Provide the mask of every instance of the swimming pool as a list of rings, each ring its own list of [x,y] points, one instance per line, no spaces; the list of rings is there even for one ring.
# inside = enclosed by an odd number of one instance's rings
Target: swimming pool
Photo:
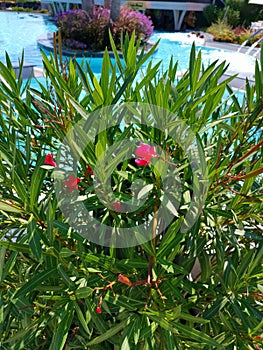
[[[256,58],[239,52],[212,48],[200,45],[196,41],[196,49],[202,51],[202,63],[206,66],[217,60],[219,63],[226,61],[229,65],[227,72],[228,75],[238,74],[238,77],[244,79],[247,77],[252,80],[254,75],[255,65]],[[154,40],[161,39],[159,50],[155,54],[153,59],[157,61],[162,59],[164,68],[168,68],[169,61],[169,57],[174,56],[174,61],[178,61],[178,69],[181,70],[188,68],[191,48],[191,43],[188,39],[188,33],[156,33],[153,37]]]
[[[37,42],[38,37],[46,33],[50,33],[58,30],[54,23],[49,20],[50,17],[46,15],[20,12],[20,13],[4,11],[0,11],[0,31],[1,35],[0,40],[0,60],[5,63],[5,52],[8,52],[12,62],[17,62],[21,55],[24,48],[25,55],[25,61],[40,67],[42,66],[42,57]]]
[[[151,62],[155,63],[162,61],[161,71],[168,69],[170,59],[173,55],[174,62],[178,61],[178,71],[183,71],[189,68],[189,60],[192,44],[187,38],[187,33],[161,33],[155,32],[151,39],[151,40],[156,41],[160,38],[160,43],[157,50],[151,58]],[[229,65],[226,74],[231,75],[238,74],[238,77],[242,80],[241,84],[245,87],[245,80],[247,76],[250,80],[254,80],[255,62],[257,58],[238,52],[212,48],[200,45],[196,41],[196,50],[202,50],[202,62],[205,67],[215,61],[221,62],[226,61]],[[88,59],[92,69],[95,74],[100,74],[102,58],[91,58],[93,59]],[[77,60],[81,61],[81,57]],[[145,67],[147,63],[143,66]]]
[[[0,42],[0,60],[5,63],[5,51],[7,51],[10,57],[12,62],[17,62],[21,56],[23,48],[25,53],[25,61],[42,68],[42,58],[40,50],[37,43],[37,39],[45,34],[55,32],[57,28],[48,15],[38,14],[9,12],[5,11],[0,13],[0,31],[1,35]],[[162,33],[154,32],[153,40],[161,39],[158,49],[153,56],[152,60],[157,63],[161,60],[164,71],[168,66],[171,55],[174,57],[174,61],[178,61],[178,69],[183,70],[188,68],[191,47],[191,43],[187,40],[181,39],[188,37],[180,33]],[[218,59],[227,61],[230,65],[228,71],[229,74],[239,73],[243,78],[247,76],[254,76],[255,58],[241,53],[215,49],[197,45],[197,49],[202,49],[202,60],[205,66],[213,62]],[[95,74],[100,74],[102,59],[98,58],[89,59],[92,68]]]

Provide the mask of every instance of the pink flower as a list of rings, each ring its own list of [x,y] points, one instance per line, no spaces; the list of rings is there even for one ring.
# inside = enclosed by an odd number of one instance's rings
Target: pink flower
[[[113,205],[112,204],[114,210],[118,212],[122,211],[121,210],[121,202],[114,202]]]
[[[46,165],[50,165],[56,167],[57,165],[53,158],[53,153],[50,153],[46,155],[44,164]]]
[[[149,165],[153,157],[157,156],[156,155],[155,147],[144,143],[142,143],[137,149],[135,153],[139,158],[135,160],[136,164],[137,164],[140,166],[145,166]]]
[[[78,189],[78,184],[80,181],[80,179],[73,174],[71,175],[70,175],[67,181],[63,181],[63,183],[67,188],[67,192],[71,192],[77,189]]]
[[[89,164],[86,169],[87,174],[92,175],[94,174],[94,172]]]

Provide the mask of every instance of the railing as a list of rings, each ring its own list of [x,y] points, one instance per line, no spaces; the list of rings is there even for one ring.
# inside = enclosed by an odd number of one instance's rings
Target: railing
[[[242,48],[243,50],[244,48],[248,42],[252,39],[258,34],[262,31],[263,31],[263,27],[258,29],[249,37],[249,38],[244,41],[237,51],[237,52],[241,52]],[[258,44],[263,40],[263,36],[261,36],[251,47],[250,46],[246,52],[244,53],[249,54],[251,53],[253,49],[255,49]],[[256,52],[254,55],[255,55],[258,53]]]

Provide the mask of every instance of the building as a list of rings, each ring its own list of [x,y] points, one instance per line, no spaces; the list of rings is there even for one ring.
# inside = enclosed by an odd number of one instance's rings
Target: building
[[[127,5],[131,7],[142,11],[153,10],[168,10],[173,11],[174,30],[177,31],[181,29],[185,17],[187,13],[193,13],[202,11],[207,6],[214,3],[217,0],[192,0],[186,1],[182,0],[170,1],[160,1],[156,0],[144,1],[138,1],[132,0],[126,1],[122,0],[121,3],[123,5]],[[41,0],[41,4],[45,5],[47,4],[51,6],[54,14],[64,11],[68,11],[73,6],[81,6],[81,0]],[[95,1],[95,4],[99,4],[103,5],[103,1]],[[224,6],[224,0],[219,0]]]

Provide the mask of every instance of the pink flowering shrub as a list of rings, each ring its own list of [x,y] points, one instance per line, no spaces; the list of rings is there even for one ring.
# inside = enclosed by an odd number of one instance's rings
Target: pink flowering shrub
[[[86,30],[87,32],[87,27],[91,20],[91,19],[86,11],[82,10],[72,10],[64,12],[63,12],[56,15],[55,19],[56,25],[60,28],[63,39],[65,41],[68,39],[75,40],[79,42],[83,42],[84,43],[86,39],[85,36]]]
[[[118,21],[114,23],[113,29],[115,36],[115,41],[119,41],[121,33],[128,34],[130,38],[132,33],[135,30],[135,36],[137,40],[139,39],[144,42],[152,35],[153,29],[153,24],[150,18],[138,11],[132,10],[125,7],[121,7],[120,13],[120,17]]]
[[[153,31],[153,26],[152,21],[148,17],[141,13],[121,6],[120,16],[119,20],[115,22],[110,21],[110,10],[102,7],[96,7],[92,17],[89,16],[85,10],[72,10],[58,14],[55,18],[56,23],[61,31],[63,42],[68,48],[83,50],[81,49],[94,50],[104,50],[106,46],[109,46],[108,30],[111,28],[114,40],[118,47],[120,44],[121,32],[125,38],[126,33],[130,38],[133,32],[135,32],[135,38],[144,42],[150,37]]]
[[[108,42],[108,26],[110,17],[110,13],[109,9],[106,9],[102,7],[97,7],[99,8],[95,8],[92,19],[89,22],[86,33],[86,40],[85,42],[90,50],[101,50],[105,48],[107,46]]]

